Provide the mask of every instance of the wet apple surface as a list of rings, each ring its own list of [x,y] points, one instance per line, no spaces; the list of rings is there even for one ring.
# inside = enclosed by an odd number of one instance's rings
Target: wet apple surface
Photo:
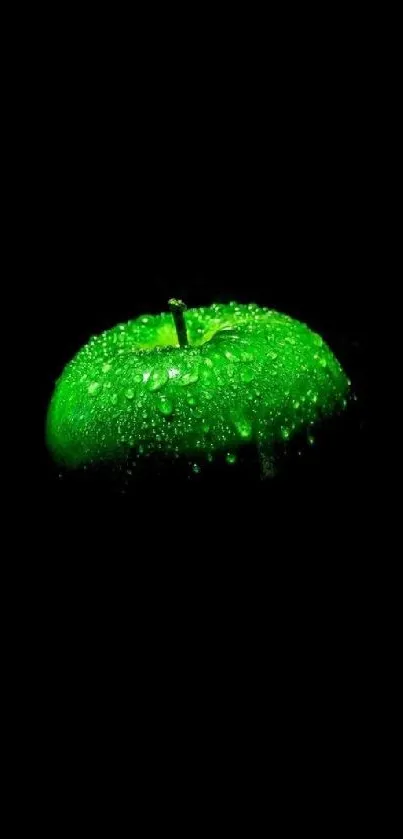
[[[204,457],[211,462],[217,454],[226,453],[228,465],[235,462],[237,449],[245,444],[262,445],[268,450],[273,443],[290,439],[299,432],[306,431],[308,440],[313,423],[346,407],[349,383],[341,366],[324,340],[304,324],[284,314],[252,304],[228,303],[183,311],[186,337],[181,333],[171,312],[143,316],[108,330],[90,340],[67,365],[57,383],[48,410],[46,434],[48,446],[56,462],[72,468],[112,459],[117,461],[133,454],[139,458],[155,453]]]

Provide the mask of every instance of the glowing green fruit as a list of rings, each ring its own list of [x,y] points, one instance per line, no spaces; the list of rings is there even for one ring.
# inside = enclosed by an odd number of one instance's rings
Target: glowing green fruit
[[[47,416],[47,442],[55,460],[68,466],[77,466],[105,460],[125,458],[130,451],[146,455],[155,451],[189,456],[205,454],[207,461],[217,453],[223,453],[229,463],[235,463],[233,452],[239,446],[287,441],[299,431],[308,430],[313,422],[345,406],[349,383],[339,363],[323,340],[305,325],[285,315],[250,304],[215,304],[209,308],[185,310],[178,301],[170,301],[171,313],[145,316],[115,327],[90,340],[67,365],[56,385]]]

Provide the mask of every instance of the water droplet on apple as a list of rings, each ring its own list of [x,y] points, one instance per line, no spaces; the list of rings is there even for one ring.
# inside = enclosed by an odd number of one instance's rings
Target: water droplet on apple
[[[199,377],[197,370],[196,371],[190,372],[184,374],[181,378],[179,383],[183,386],[187,386],[194,383],[198,381]]]
[[[168,374],[166,370],[162,369],[158,370],[155,370],[150,377],[148,385],[149,389],[153,392],[157,391],[164,385],[165,385],[168,380]]]
[[[240,377],[243,383],[249,383],[253,380],[254,376],[254,371],[250,368],[242,368],[240,373]]]
[[[125,391],[126,398],[130,400],[132,400],[134,396],[134,392],[133,389],[129,388]]]
[[[227,464],[232,465],[236,464],[237,458],[236,454],[232,453],[227,453],[226,458],[226,460]]]
[[[250,439],[252,435],[252,425],[246,418],[242,418],[235,421],[235,426],[240,436],[244,439]]]
[[[161,397],[158,402],[157,408],[163,416],[167,417],[172,415],[174,406],[171,400],[165,397]]]
[[[116,405],[118,400],[118,397],[116,393],[114,393],[111,397],[110,401],[112,405]]]
[[[91,396],[95,395],[98,390],[100,387],[100,383],[98,382],[93,382],[89,385],[88,390],[88,392]]]

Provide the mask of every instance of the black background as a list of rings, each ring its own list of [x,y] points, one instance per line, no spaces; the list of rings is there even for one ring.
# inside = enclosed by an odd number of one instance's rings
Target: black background
[[[17,563],[16,609],[10,632],[20,623],[23,636],[15,667],[25,673],[23,721],[32,705],[29,727],[40,733],[33,755],[43,754],[42,731],[49,727],[59,761],[61,730],[74,745],[73,772],[91,735],[96,755],[106,748],[106,727],[125,743],[132,732],[160,737],[155,753],[177,754],[176,732],[189,731],[191,758],[196,733],[228,728],[229,754],[238,748],[242,726],[257,744],[267,732],[295,738],[284,759],[300,751],[298,785],[312,756],[312,734],[322,743],[316,765],[321,769],[340,749],[344,779],[353,744],[365,756],[374,744],[367,696],[372,694],[374,661],[384,655],[379,643],[382,606],[377,558],[369,560],[374,524],[368,512],[373,483],[368,424],[367,304],[382,275],[375,220],[374,123],[377,71],[359,51],[365,40],[364,22],[340,21],[343,37],[337,37],[335,22],[309,21],[310,41],[289,9],[282,27],[252,21],[252,31],[232,34],[229,19],[219,32],[215,18],[203,13],[208,30],[195,48],[200,21],[183,35],[183,18],[177,28],[183,52],[163,30],[164,53],[156,42],[157,12],[146,33],[138,22],[130,26],[123,46],[125,22],[98,39],[94,18],[85,32],[82,20],[74,20],[74,37],[61,44],[65,25],[50,34],[45,52],[36,45],[16,106],[26,123],[17,134],[23,186],[14,190],[27,222],[18,249],[27,260],[24,308],[31,313],[35,341],[31,376],[39,466],[32,465],[25,412],[22,433],[27,459],[15,494],[26,497],[30,512],[16,520],[27,541],[22,563]],[[163,311],[170,296],[182,297],[190,307],[234,299],[273,307],[303,320],[324,336],[343,365],[358,398],[347,414],[308,455],[301,470],[263,481],[247,481],[237,468],[223,482],[147,483],[123,496],[95,483],[71,484],[60,477],[45,448],[44,421],[55,380],[71,357],[92,335],[139,314]],[[24,380],[24,404],[30,383]]]

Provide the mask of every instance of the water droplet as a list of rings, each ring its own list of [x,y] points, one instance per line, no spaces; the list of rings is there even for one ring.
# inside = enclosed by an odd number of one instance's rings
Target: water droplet
[[[150,378],[151,373],[148,371],[147,371],[143,373],[142,378],[142,379],[144,383],[147,383]]]
[[[208,391],[204,391],[204,398],[208,401],[212,401],[213,397],[213,394],[210,392],[212,391],[206,390]]]
[[[273,360],[277,359],[278,355],[279,354],[271,350],[268,352],[268,356]]]
[[[254,376],[254,373],[252,369],[248,368],[242,368],[240,373],[240,377],[243,383],[249,383],[253,380]]]
[[[325,358],[321,358],[319,364],[324,368],[328,367],[327,366],[327,362]]]
[[[242,418],[235,421],[235,426],[240,436],[244,439],[249,439],[252,435],[252,425],[246,418]]]
[[[192,396],[188,396],[187,399],[187,403],[192,406],[196,404],[196,401],[194,397]]]
[[[129,388],[125,391],[126,398],[130,400],[132,400],[134,396],[134,392],[133,389]]]
[[[193,464],[192,471],[196,474],[200,474],[201,470],[200,466],[197,464]]]
[[[107,373],[112,368],[112,364],[108,362],[105,362],[102,366],[102,372]]]
[[[284,440],[288,440],[290,436],[290,432],[289,428],[283,426],[281,429],[281,435]]]
[[[116,393],[114,393],[111,397],[110,402],[111,400],[111,404],[116,405],[118,400],[118,397]]]
[[[199,376],[197,371],[192,371],[194,372],[189,372],[184,374],[181,379],[179,383],[183,386],[187,386],[198,381]]]
[[[173,404],[171,400],[165,397],[160,397],[157,407],[161,414],[166,417],[170,416],[173,412]]]
[[[176,368],[171,368],[168,370],[168,374],[169,378],[175,378],[180,375],[180,370]]]
[[[226,460],[227,464],[232,465],[236,463],[237,459],[237,458],[236,454],[231,453],[227,453],[226,458]]]
[[[93,395],[96,393],[100,386],[100,383],[98,382],[93,382],[89,385],[88,389],[88,393],[91,395]]]
[[[155,370],[152,374],[149,380],[149,389],[153,392],[157,391],[164,385],[165,385],[168,380],[168,374],[166,370],[162,369],[158,370]]]
[[[300,406],[300,402],[298,401],[294,401],[294,408],[297,410]]]
[[[213,363],[211,359],[207,358],[205,358],[204,361],[205,365],[206,365],[210,368],[214,367],[213,366]]]

